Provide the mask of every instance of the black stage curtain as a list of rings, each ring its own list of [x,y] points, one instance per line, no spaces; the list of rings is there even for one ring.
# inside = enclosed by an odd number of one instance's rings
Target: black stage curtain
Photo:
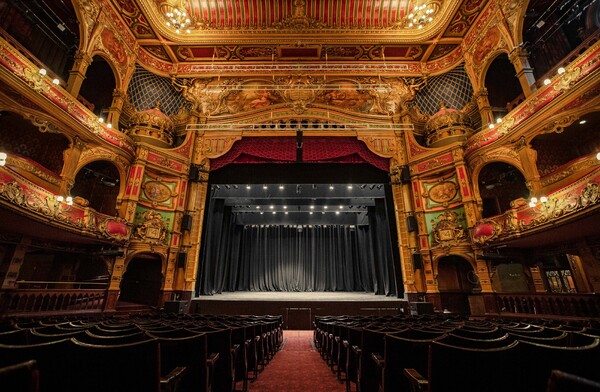
[[[352,227],[339,225],[321,225],[299,228],[292,226],[276,225],[236,225],[234,216],[222,200],[214,200],[210,202],[203,250],[200,264],[200,294],[207,295],[223,292],[244,291],[320,291],[371,292],[377,294],[396,296],[397,292],[390,234],[384,201],[378,201],[369,211],[369,224]]]

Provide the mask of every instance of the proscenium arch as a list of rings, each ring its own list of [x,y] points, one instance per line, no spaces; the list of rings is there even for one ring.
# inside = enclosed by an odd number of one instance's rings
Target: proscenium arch
[[[260,118],[253,117],[242,120],[251,128],[245,127],[234,128],[224,131],[217,131],[209,130],[211,123],[207,123],[208,126],[200,138],[204,139],[201,144],[202,158],[208,158],[209,161],[224,155],[232,148],[233,144],[244,137],[289,137],[296,136],[296,131],[303,131],[303,136],[310,137],[354,137],[363,142],[371,152],[381,157],[390,159],[390,164],[393,159],[407,155],[401,149],[400,139],[394,132],[396,125],[389,117],[375,116],[369,116],[366,120],[372,120],[372,129],[365,130],[351,126],[355,124],[366,123],[365,118],[347,114],[339,111],[330,111],[319,105],[305,115],[296,113],[292,110],[280,112],[265,121],[264,117]],[[275,127],[267,129],[254,128],[267,124],[274,124],[283,121],[298,120],[298,124],[305,119],[314,120],[331,124],[344,125],[344,128],[337,128],[333,130],[306,130],[301,127],[284,129]],[[224,141],[218,149],[211,148],[211,141]],[[215,124],[227,125],[227,122],[221,122],[215,119]],[[381,129],[377,129],[377,125],[381,125]],[[344,120],[350,122],[345,124]]]

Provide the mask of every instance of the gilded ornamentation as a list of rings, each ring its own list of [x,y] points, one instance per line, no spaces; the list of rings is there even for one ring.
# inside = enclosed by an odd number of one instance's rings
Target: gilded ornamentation
[[[164,202],[170,199],[172,196],[171,190],[167,186],[162,183],[158,181],[149,181],[142,185],[145,196],[155,204]]]
[[[153,210],[149,210],[143,213],[142,218],[143,222],[137,225],[135,232],[135,237],[139,238],[146,242],[154,244],[166,244],[167,225],[163,220],[161,214]]]
[[[557,133],[559,134],[563,132],[565,128],[572,124],[576,120],[578,119],[578,116],[572,115],[568,115],[555,120],[548,124],[543,127],[540,133],[546,134],[547,133]]]
[[[279,93],[284,100],[291,105],[295,113],[300,114],[304,113],[308,105],[314,102],[317,96],[317,92],[322,86],[324,80],[311,77],[313,76],[301,75],[290,76],[278,79],[276,83],[286,85],[288,87],[279,92]]]
[[[431,220],[433,238],[435,243],[436,243],[443,248],[449,248],[460,244],[466,242],[467,238],[466,231],[459,223],[459,217],[457,213],[453,211],[446,211],[437,217],[437,222]]]
[[[577,81],[581,74],[581,67],[574,67],[572,68],[567,68],[563,74],[559,78],[557,82],[553,86],[554,90],[561,91],[568,89],[574,85]]]
[[[415,98],[416,92],[427,85],[427,76],[418,83],[414,78],[408,79],[396,78],[380,80],[375,78],[368,78],[365,82],[382,85],[376,89],[369,89],[368,92],[373,98],[373,104],[368,112],[379,114],[391,115],[404,113],[409,110],[409,106]]]
[[[426,137],[426,144],[430,147],[437,147],[449,144],[453,142],[466,140],[473,132],[471,126],[471,122],[464,112],[453,109],[446,108],[443,102],[441,102],[439,111],[431,116],[425,125]]]
[[[118,64],[122,67],[126,65],[127,61],[127,54],[123,47],[123,45],[111,30],[105,28],[100,35],[102,45],[107,52],[115,61]]]
[[[428,193],[428,197],[433,201],[440,204],[449,202],[457,196],[458,187],[454,182],[443,181],[435,185],[429,189]]]
[[[600,188],[597,181],[598,174],[596,173],[561,190],[555,194],[549,195],[545,203],[538,203],[533,207],[529,207],[528,203],[515,204],[513,208],[500,215],[480,221],[474,226],[473,239],[478,245],[522,235],[527,231],[542,225],[549,224],[558,219],[562,219],[579,212],[584,209],[590,208],[600,203]]]
[[[45,132],[58,134],[61,133],[60,131],[50,120],[42,118],[36,116],[32,116],[28,118],[30,119],[30,120],[34,126],[38,127],[38,128],[40,132],[45,133]]]
[[[306,15],[306,0],[294,0],[292,15],[289,16],[278,22],[273,23],[272,27],[279,30],[294,30],[317,29],[322,29],[326,27],[325,24],[313,18]]]
[[[598,160],[594,157],[588,157],[590,158],[568,164],[564,169],[552,174],[544,177],[539,181],[544,188],[560,181],[576,173],[581,171],[592,167],[598,165]]]

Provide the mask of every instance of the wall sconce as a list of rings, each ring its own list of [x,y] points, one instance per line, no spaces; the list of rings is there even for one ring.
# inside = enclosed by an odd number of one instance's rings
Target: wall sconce
[[[547,197],[545,196],[541,196],[538,201],[538,198],[534,197],[531,198],[529,203],[529,207],[533,208],[540,203],[545,206],[548,201]]]
[[[4,166],[6,165],[7,157],[8,157],[7,153],[3,152],[0,152],[0,166]]]
[[[63,203],[64,202],[68,205],[70,206],[73,205],[73,200],[72,196],[69,196],[65,197],[61,195],[57,195],[56,199],[59,203]]]

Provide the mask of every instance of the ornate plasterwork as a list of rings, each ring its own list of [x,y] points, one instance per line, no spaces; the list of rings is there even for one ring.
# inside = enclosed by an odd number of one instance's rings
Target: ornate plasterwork
[[[445,211],[437,217],[437,223],[433,219],[431,223],[433,240],[437,245],[447,249],[463,244],[468,241],[467,234],[465,228],[460,225],[458,214],[454,211]]]
[[[293,0],[293,14],[280,21],[273,23],[272,27],[279,30],[289,30],[322,29],[326,27],[324,23],[306,15],[306,0]]]
[[[142,222],[137,225],[133,236],[140,239],[145,242],[157,245],[160,244],[166,244],[167,228],[167,224],[163,221],[161,213],[151,210],[147,210],[142,215]]]
[[[299,74],[269,79],[239,79],[197,78],[180,81],[172,77],[172,84],[181,92],[184,99],[192,104],[192,109],[204,116],[213,116],[237,114],[255,110],[259,110],[280,104],[291,107],[295,113],[302,114],[311,106],[319,104],[323,106],[362,113],[386,116],[407,113],[417,91],[427,85],[427,78],[417,81],[413,78],[407,79],[398,77],[388,78],[358,77],[354,79],[343,79],[327,80],[323,77]]]
[[[546,203],[538,203],[532,208],[526,203],[520,204],[500,215],[480,221],[475,226],[473,232],[473,242],[483,245],[495,241],[508,239],[527,234],[527,232],[569,217],[590,208],[596,208],[600,201],[599,175],[597,171],[566,187],[548,195]]]

